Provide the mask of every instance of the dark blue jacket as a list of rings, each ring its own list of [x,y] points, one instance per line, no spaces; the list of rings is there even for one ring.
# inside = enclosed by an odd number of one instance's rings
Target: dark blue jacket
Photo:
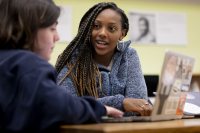
[[[104,106],[100,104],[93,99],[89,97],[80,98],[69,95],[66,90],[56,85],[56,73],[54,69],[50,64],[31,52],[20,50],[0,50],[0,127],[2,131],[7,132],[43,132],[49,130],[56,129],[62,124],[69,124],[92,123],[99,122],[102,115],[106,115],[106,111]]]

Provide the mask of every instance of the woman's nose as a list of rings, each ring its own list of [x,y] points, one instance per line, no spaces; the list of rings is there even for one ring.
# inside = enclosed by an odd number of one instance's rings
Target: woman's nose
[[[101,29],[99,33],[100,36],[106,36],[107,33],[106,28],[101,28]]]
[[[54,42],[58,42],[56,41],[60,40],[60,38],[58,32],[56,32],[54,38]]]

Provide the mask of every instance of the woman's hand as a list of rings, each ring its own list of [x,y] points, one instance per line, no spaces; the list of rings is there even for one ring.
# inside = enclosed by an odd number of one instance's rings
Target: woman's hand
[[[113,117],[122,117],[123,116],[123,112],[115,108],[108,106],[105,105],[106,111],[107,111],[107,115]]]
[[[147,116],[151,115],[152,109],[152,105],[147,101],[143,99],[127,98],[125,98],[123,102],[123,106],[125,111],[128,112],[136,112],[140,113],[141,116]]]

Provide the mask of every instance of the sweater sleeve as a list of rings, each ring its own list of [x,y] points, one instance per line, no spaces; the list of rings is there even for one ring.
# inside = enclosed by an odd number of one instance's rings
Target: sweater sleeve
[[[97,99],[99,102],[105,105],[111,106],[120,110],[123,110],[123,105],[122,105],[124,98],[124,96],[120,94],[116,94],[118,95],[111,96],[107,96],[100,98]]]
[[[127,80],[126,85],[125,96],[128,97],[138,98],[147,99],[147,89],[143,74],[141,68],[141,66],[137,52],[133,49],[129,49],[128,52],[128,69]]]
[[[111,72],[107,71],[101,71],[101,75],[103,84],[102,85],[102,89],[99,90],[100,98],[98,98],[98,102],[99,101],[103,104],[111,106],[121,110],[123,110],[123,101],[125,97],[138,98],[143,99],[147,99],[147,90],[143,75],[140,64],[139,58],[136,51],[132,48],[128,48],[124,53],[124,55],[117,58],[117,60],[113,66],[112,70]]]
[[[38,64],[32,64],[29,69],[29,71],[22,75],[19,81],[19,89],[16,95],[17,99],[15,100],[16,102],[15,112],[13,116],[13,122],[12,126],[16,126],[17,124],[17,128],[29,127],[29,129],[38,127],[38,129],[45,129],[51,127],[52,125],[69,124],[93,123],[100,122],[101,116],[106,115],[106,111],[104,106],[92,98],[88,97],[81,98],[72,96],[67,93],[65,89],[57,86],[55,78],[55,72],[53,68],[47,63],[40,63]]]

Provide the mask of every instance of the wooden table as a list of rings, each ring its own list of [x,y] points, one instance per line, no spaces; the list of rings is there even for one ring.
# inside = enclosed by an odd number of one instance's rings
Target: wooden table
[[[122,123],[104,123],[97,124],[77,125],[67,125],[61,126],[61,133],[200,133],[200,118],[196,119],[191,119],[173,120],[169,121],[151,122],[142,122]]]

